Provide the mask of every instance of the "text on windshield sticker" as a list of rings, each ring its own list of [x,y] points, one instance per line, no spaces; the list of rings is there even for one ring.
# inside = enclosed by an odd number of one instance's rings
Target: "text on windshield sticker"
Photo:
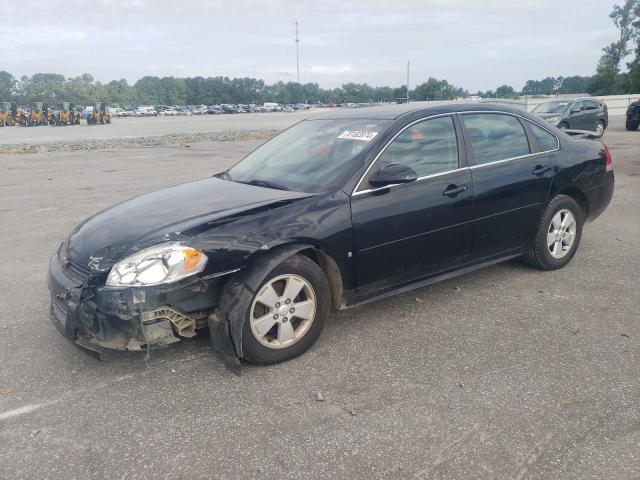
[[[341,139],[356,140],[366,141],[370,141],[376,136],[378,132],[363,130],[354,130],[352,131],[346,130],[337,137],[337,138]]]

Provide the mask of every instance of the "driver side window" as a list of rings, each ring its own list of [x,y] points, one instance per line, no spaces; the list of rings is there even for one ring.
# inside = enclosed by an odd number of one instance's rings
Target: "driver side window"
[[[457,139],[452,117],[447,116],[427,120],[410,126],[406,129],[389,145],[380,158],[379,162],[380,168],[393,164],[400,164],[405,165],[413,169],[419,177],[430,175],[456,169],[458,168],[458,154]]]

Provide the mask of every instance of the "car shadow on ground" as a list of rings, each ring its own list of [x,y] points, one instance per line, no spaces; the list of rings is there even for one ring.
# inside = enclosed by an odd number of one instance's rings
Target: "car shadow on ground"
[[[376,313],[382,311],[396,312],[396,321],[403,322],[403,312],[414,307],[418,301],[421,310],[429,311],[437,303],[446,302],[449,295],[457,293],[461,289],[473,288],[478,283],[489,281],[495,283],[495,277],[503,278],[506,283],[506,278],[524,273],[536,272],[521,259],[517,258],[489,267],[428,286],[335,313],[330,316],[317,344],[311,349],[317,354],[323,356],[330,353],[319,351],[329,348],[337,339],[357,335],[365,323],[368,330],[384,329],[385,320],[378,317]],[[87,359],[81,363],[91,369],[112,368],[120,373],[124,370],[133,370],[150,366],[197,361],[206,362],[209,355],[212,360],[208,366],[217,369],[225,369],[224,361],[212,350],[208,328],[202,328],[193,339],[185,339],[167,347],[152,349],[147,357],[146,352],[105,351],[101,362],[78,348]],[[242,368],[256,369],[265,368],[242,361]],[[275,368],[287,368],[285,362]]]

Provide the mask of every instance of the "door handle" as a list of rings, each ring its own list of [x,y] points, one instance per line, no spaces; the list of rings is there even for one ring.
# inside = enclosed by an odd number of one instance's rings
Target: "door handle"
[[[453,185],[449,185],[445,191],[444,190],[443,195],[453,197],[467,190],[467,186],[465,185],[459,186]]]
[[[537,165],[534,169],[532,173],[535,175],[540,176],[544,175],[544,174],[552,169],[550,168],[552,167],[548,166]]]

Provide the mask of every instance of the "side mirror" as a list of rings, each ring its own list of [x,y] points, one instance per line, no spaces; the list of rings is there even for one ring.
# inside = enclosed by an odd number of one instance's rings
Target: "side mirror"
[[[573,108],[570,110],[570,114],[580,113],[581,111],[581,109],[579,108]]]
[[[416,172],[411,168],[405,165],[399,164],[391,164],[384,167],[377,172],[370,178],[369,183],[375,187],[382,187],[390,185],[408,183],[414,181],[418,178]]]

